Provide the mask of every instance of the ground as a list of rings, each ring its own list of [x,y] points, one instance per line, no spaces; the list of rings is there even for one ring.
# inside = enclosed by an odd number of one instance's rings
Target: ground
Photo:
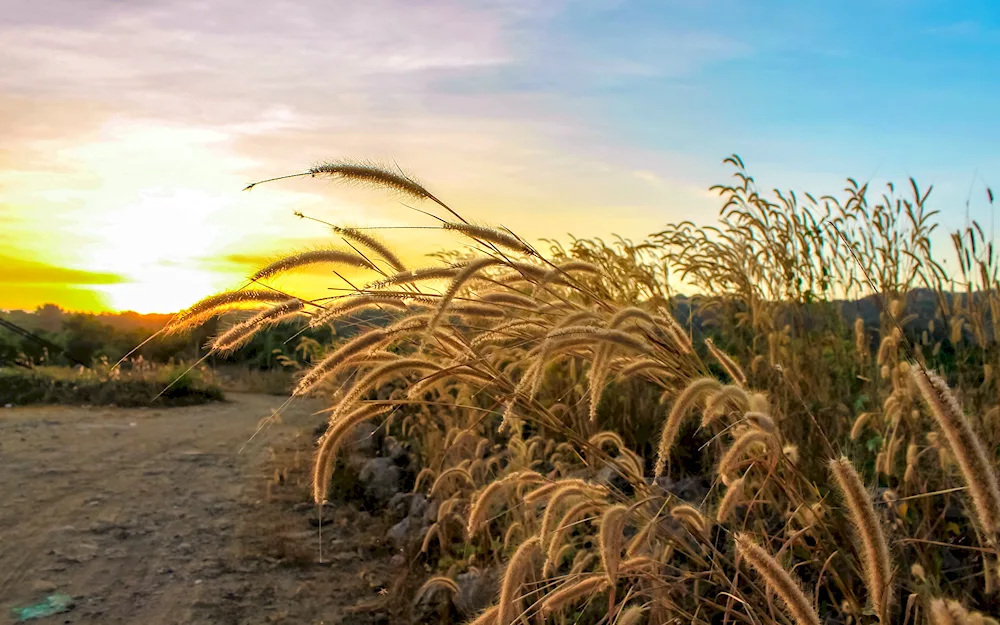
[[[135,409],[56,407],[0,408],[0,623],[16,620],[11,609],[34,605],[57,593],[74,597],[71,610],[38,620],[42,623],[394,623],[384,605],[393,570],[381,523],[348,503],[323,511],[323,556],[320,560],[317,510],[305,501],[304,483],[314,427],[323,420],[317,403],[298,403],[283,412],[283,420],[264,429],[245,445],[261,421],[283,402],[282,397],[231,393],[228,402],[174,409]]]

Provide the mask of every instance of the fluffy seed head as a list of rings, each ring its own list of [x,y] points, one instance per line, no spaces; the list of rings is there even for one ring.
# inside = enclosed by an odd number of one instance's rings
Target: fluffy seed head
[[[589,575],[566,583],[558,589],[546,595],[541,607],[542,613],[547,614],[557,612],[572,603],[582,598],[605,590],[609,585],[606,575]]]
[[[273,262],[257,271],[250,279],[257,281],[266,279],[283,272],[306,266],[318,264],[337,264],[366,269],[374,269],[371,263],[357,253],[333,249],[323,249],[303,252],[286,257]]]
[[[499,625],[509,625],[522,614],[522,593],[521,588],[528,576],[534,569],[534,563],[540,553],[540,542],[539,537],[533,536],[521,544],[510,559],[502,581],[499,604],[498,621]]]
[[[737,552],[763,579],[768,588],[778,596],[785,605],[789,617],[798,625],[820,625],[820,620],[798,581],[774,559],[772,555],[754,541],[750,535],[743,533],[735,536]]]
[[[288,295],[271,289],[241,289],[243,290],[230,291],[214,295],[201,300],[185,310],[177,314],[164,330],[166,334],[178,333],[206,321],[212,317],[231,310],[249,307],[257,307],[268,304],[275,305],[283,303],[289,299]]]
[[[893,574],[887,542],[873,507],[872,501],[860,477],[849,460],[845,456],[830,462],[831,471],[847,505],[858,542],[862,552],[862,561],[870,600],[873,608],[881,623],[889,622],[892,593]]]
[[[615,583],[621,558],[621,554],[624,544],[623,530],[627,519],[628,507],[624,505],[618,505],[607,508],[601,518],[601,523],[599,539],[600,555],[609,584]]]
[[[459,232],[468,237],[483,241],[487,241],[496,245],[522,253],[529,256],[536,256],[537,252],[533,248],[510,232],[486,226],[466,223],[445,223],[443,228]]]
[[[995,545],[997,533],[1000,528],[1000,490],[994,468],[983,447],[961,409],[956,399],[943,379],[918,367],[911,369],[914,381],[948,443],[952,454],[957,462],[968,485],[974,508],[980,527],[989,543]]]

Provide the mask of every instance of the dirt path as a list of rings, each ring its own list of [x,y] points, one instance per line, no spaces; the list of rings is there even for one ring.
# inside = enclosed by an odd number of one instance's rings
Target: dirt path
[[[298,434],[310,431],[320,418],[309,416],[317,405],[301,404],[285,412],[283,422],[266,429],[238,454],[260,420],[281,404],[281,397],[232,393],[228,403],[173,409],[125,409],[54,407],[0,409],[0,615],[0,624],[13,619],[11,608],[31,605],[59,592],[75,598],[70,611],[41,619],[40,623],[337,623],[345,616],[344,606],[375,597],[386,582],[375,580],[357,541],[340,538],[341,552],[327,555],[339,563],[336,569],[312,562],[290,566],[279,557],[247,557],[247,537],[275,541],[270,532],[292,532],[282,537],[299,545],[315,543],[315,530],[310,531],[306,506],[261,515],[264,486],[273,449],[294,443]],[[356,526],[364,512],[341,510],[332,527]],[[270,528],[262,518],[284,518]]]

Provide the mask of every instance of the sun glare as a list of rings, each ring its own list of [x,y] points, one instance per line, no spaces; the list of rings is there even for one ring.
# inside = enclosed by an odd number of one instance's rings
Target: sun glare
[[[134,281],[98,287],[107,297],[109,306],[115,310],[122,311],[129,310],[141,313],[170,312],[179,310],[209,294],[225,289],[228,285],[224,276],[215,273],[180,267],[151,266],[139,272]]]
[[[9,191],[4,200],[23,208],[15,213],[19,230],[34,233],[33,239],[0,237],[2,243],[30,240],[34,248],[21,254],[36,263],[75,269],[82,277],[88,272],[119,276],[121,282],[54,285],[94,294],[86,306],[143,312],[174,312],[211,293],[238,285],[249,268],[224,260],[225,256],[264,249],[260,237],[270,237],[269,244],[277,246],[303,235],[306,226],[292,216],[290,207],[317,201],[315,195],[273,189],[251,194],[242,192],[255,163],[232,152],[232,142],[239,134],[181,126],[168,128],[138,120],[115,120],[104,125],[100,141],[77,142],[70,138],[54,150],[64,166],[56,189],[30,172],[7,172]],[[30,300],[28,291],[16,304],[29,308],[46,302]],[[43,298],[55,286],[41,283],[31,287]],[[275,236],[271,226],[281,220],[282,232]]]
[[[164,312],[177,310],[220,286],[219,282],[227,282],[227,276],[199,268],[225,241],[225,224],[220,223],[219,214],[233,200],[190,189],[153,189],[140,190],[138,202],[108,206],[94,217],[93,244],[86,251],[87,262],[91,267],[116,271],[127,279],[125,283],[100,287],[109,297],[109,305],[118,310],[134,310],[140,312]]]

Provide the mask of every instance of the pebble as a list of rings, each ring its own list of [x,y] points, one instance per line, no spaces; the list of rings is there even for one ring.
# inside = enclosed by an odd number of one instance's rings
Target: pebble
[[[55,551],[56,555],[67,561],[77,563],[86,562],[96,557],[98,548],[96,544],[83,542],[69,545]]]
[[[89,527],[89,532],[100,534],[106,533],[121,527],[119,524],[106,520],[98,520]]]
[[[32,585],[32,590],[39,593],[50,593],[56,590],[57,586],[56,584],[50,581],[44,580],[37,580]]]

